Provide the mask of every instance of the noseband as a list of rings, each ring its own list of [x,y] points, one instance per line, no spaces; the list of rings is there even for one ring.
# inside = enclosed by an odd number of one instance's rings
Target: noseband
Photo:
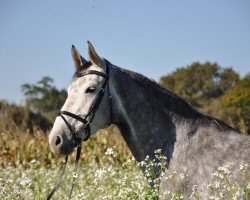
[[[82,141],[86,141],[90,138],[91,130],[90,125],[94,118],[95,114],[99,107],[100,103],[101,103],[104,96],[106,89],[108,93],[110,112],[110,120],[107,126],[106,127],[110,126],[112,122],[113,117],[112,104],[112,98],[110,94],[109,86],[108,82],[109,78],[109,67],[107,62],[105,62],[106,64],[106,74],[98,71],[93,70],[89,70],[84,72],[77,71],[76,74],[77,78],[83,77],[83,76],[95,74],[104,78],[105,80],[100,91],[99,92],[96,98],[87,115],[83,118],[79,115],[66,111],[60,111],[58,115],[62,118],[64,122],[67,126],[74,140],[77,147],[77,151],[75,164],[74,169],[74,174],[71,188],[68,199],[70,199],[72,194],[76,177],[75,175],[77,171],[80,157],[81,149],[81,143]],[[64,116],[65,115],[75,119],[83,124],[83,128],[85,131],[85,137],[82,139],[77,136],[77,134],[69,123]],[[65,172],[66,165],[68,160],[68,156],[65,156],[65,161],[62,166],[61,169],[61,173],[59,178],[56,184],[50,193],[47,198],[47,200],[50,200],[54,194],[60,184],[60,183]]]

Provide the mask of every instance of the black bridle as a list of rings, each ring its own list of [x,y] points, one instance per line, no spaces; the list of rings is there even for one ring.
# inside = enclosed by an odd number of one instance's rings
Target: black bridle
[[[112,114],[113,116],[112,109],[112,99],[110,93],[108,81],[109,79],[109,68],[107,64],[106,65],[106,74],[98,71],[93,70],[89,70],[84,72],[76,72],[76,76],[79,78],[84,76],[89,75],[95,74],[99,76],[102,76],[105,80],[98,94],[96,99],[90,109],[87,115],[83,118],[79,115],[66,111],[60,111],[59,116],[62,117],[63,121],[64,121],[77,144],[77,140],[78,140],[77,134],[73,131],[73,129],[64,116],[65,115],[75,119],[83,124],[83,129],[85,129],[86,134],[84,138],[85,139],[81,139],[82,141],[86,141],[89,139],[90,135],[90,125],[93,120],[94,117],[96,112],[97,111],[105,93],[106,88],[107,89],[109,101],[110,111],[110,121],[107,127],[112,123]]]
[[[106,127],[110,126],[112,122],[113,117],[112,104],[112,98],[110,94],[109,83],[108,85],[109,75],[109,67],[107,62],[105,62],[106,64],[106,74],[95,70],[89,70],[84,72],[78,71],[76,73],[76,77],[79,78],[84,76],[89,75],[95,74],[104,78],[105,80],[98,94],[96,99],[90,109],[87,115],[83,118],[79,115],[66,111],[60,111],[58,115],[62,118],[64,122],[67,126],[76,144],[77,150],[76,159],[74,168],[74,172],[71,190],[70,191],[68,199],[72,198],[71,197],[75,182],[76,178],[76,174],[80,157],[81,151],[81,143],[82,141],[86,141],[90,138],[91,130],[90,125],[94,118],[95,114],[99,107],[100,103],[101,103],[104,96],[106,89],[108,93],[110,112],[110,120]],[[79,137],[65,117],[66,116],[70,117],[80,122],[83,124],[83,128],[85,131],[85,137],[82,139]],[[65,172],[66,165],[68,160],[68,156],[65,156],[65,162],[62,164],[60,177],[54,187],[50,193],[47,198],[47,200],[50,200],[54,194],[60,184],[60,183]]]

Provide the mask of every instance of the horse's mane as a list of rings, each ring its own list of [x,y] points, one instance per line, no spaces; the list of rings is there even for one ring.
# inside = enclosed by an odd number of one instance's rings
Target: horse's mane
[[[135,80],[139,82],[141,82],[147,86],[156,90],[162,93],[177,97],[179,97],[176,94],[169,90],[165,88],[164,88],[158,84],[155,80],[150,79],[143,75],[139,73],[135,72],[125,69],[124,71],[125,71]]]
[[[142,84],[148,87],[148,88],[152,88],[152,89],[157,91],[163,95],[170,96],[177,100],[184,102],[187,104],[188,104],[187,102],[173,92],[165,88],[160,85],[154,80],[147,77],[139,73],[126,69],[116,66],[114,67],[116,67],[120,70],[127,74],[134,80],[137,82]],[[104,60],[107,62],[109,61]]]

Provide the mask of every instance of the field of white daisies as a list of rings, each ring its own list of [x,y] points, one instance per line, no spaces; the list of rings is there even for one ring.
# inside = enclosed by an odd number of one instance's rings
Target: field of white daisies
[[[197,185],[192,186],[193,193],[189,196],[185,195],[185,191],[178,191],[178,179],[188,179],[188,175],[174,173],[165,177],[173,186],[171,191],[167,191],[159,192],[158,188],[160,180],[165,173],[166,165],[166,158],[161,155],[161,150],[156,150],[156,160],[151,160],[147,157],[144,161],[137,163],[133,158],[129,152],[124,150],[123,144],[117,144],[120,146],[111,146],[112,137],[107,132],[103,132],[92,139],[83,145],[82,154],[79,169],[76,175],[76,184],[71,199],[92,200],[96,199],[101,200],[145,200],[157,199],[158,196],[175,200],[188,199],[200,199]],[[0,171],[0,200],[30,199],[35,200],[45,199],[58,179],[61,164],[64,160],[61,157],[53,155],[49,149],[46,134],[43,138],[39,132],[31,137],[30,134],[24,134],[16,141],[17,134],[1,133],[0,150],[1,154]],[[242,187],[230,181],[230,166],[220,166],[215,174],[211,174],[213,181],[207,186],[211,192],[207,199],[222,200],[228,199],[237,200],[248,200],[250,197],[250,183],[248,179]],[[72,183],[75,152],[71,158],[65,174],[60,186],[52,199],[67,199]],[[249,166],[245,165],[240,165],[238,170],[243,174],[249,173]],[[153,169],[156,164],[161,171],[161,177],[154,173]],[[145,168],[145,174],[142,173],[141,168]],[[150,184],[155,186],[150,188]]]

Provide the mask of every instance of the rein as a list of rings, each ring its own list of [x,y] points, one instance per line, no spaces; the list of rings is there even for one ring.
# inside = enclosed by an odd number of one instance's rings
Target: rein
[[[71,197],[75,183],[77,170],[78,170],[78,166],[81,152],[81,143],[82,141],[86,141],[90,138],[91,130],[90,125],[94,118],[95,114],[98,109],[101,102],[104,96],[105,92],[106,88],[107,89],[109,102],[110,112],[110,120],[107,126],[106,127],[110,126],[112,122],[113,117],[112,104],[112,98],[110,94],[109,86],[108,82],[109,78],[109,67],[107,63],[105,61],[106,65],[106,74],[98,71],[93,70],[89,70],[85,72],[81,72],[77,71],[75,75],[79,78],[83,76],[94,74],[99,75],[97,76],[101,76],[106,79],[105,80],[99,93],[98,94],[96,99],[90,109],[87,115],[83,118],[79,115],[66,111],[60,111],[58,115],[62,118],[64,122],[67,126],[76,144],[77,150],[72,183],[71,189],[69,194],[68,199],[71,199]],[[84,124],[83,128],[85,131],[85,135],[84,139],[79,138],[76,133],[71,126],[64,116],[65,115],[75,119],[80,122]],[[51,191],[46,200],[50,200],[56,191],[60,184],[63,176],[64,176],[65,171],[68,160],[68,156],[65,156],[65,160],[61,167],[59,179]]]

